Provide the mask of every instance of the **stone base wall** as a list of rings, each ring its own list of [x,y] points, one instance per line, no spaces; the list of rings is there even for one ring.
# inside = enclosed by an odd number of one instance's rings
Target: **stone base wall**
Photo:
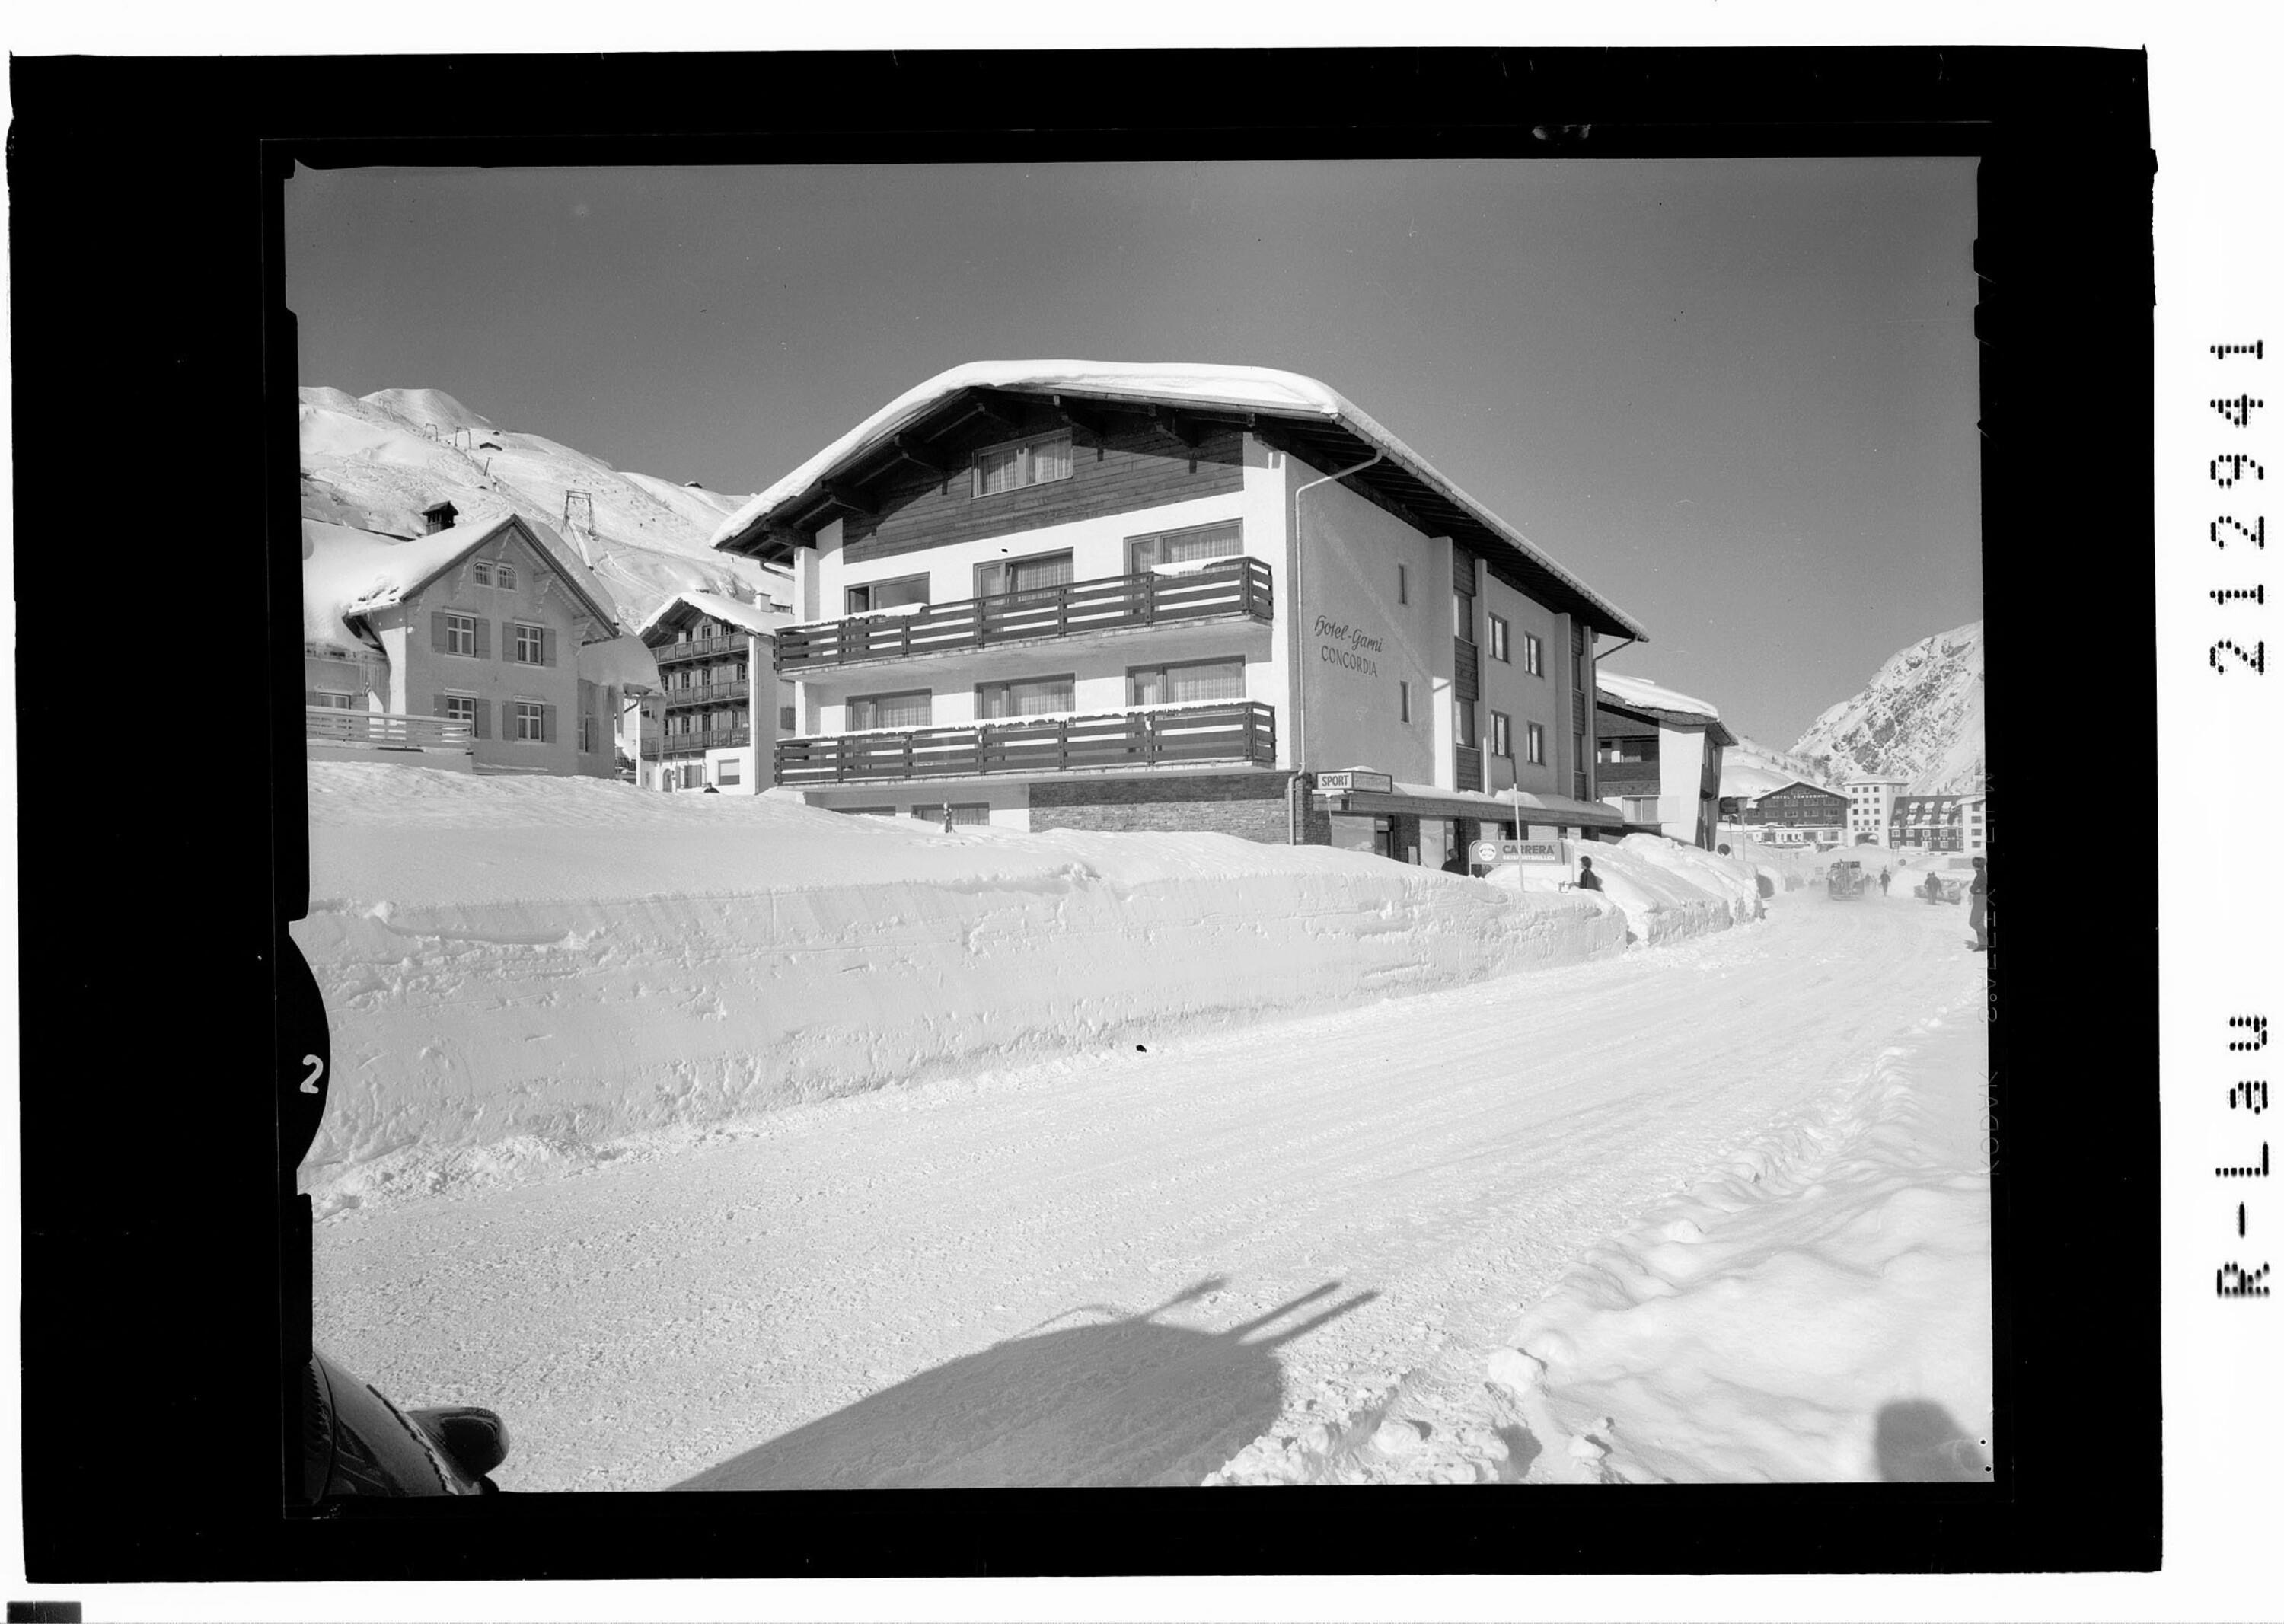
[[[1105,778],[1031,784],[1029,798],[1032,830],[1068,829],[1100,832],[1195,832],[1224,833],[1265,844],[1287,844],[1291,838],[1288,774],[1247,773],[1189,777]],[[1301,823],[1302,844],[1330,844],[1329,815],[1303,807]]]

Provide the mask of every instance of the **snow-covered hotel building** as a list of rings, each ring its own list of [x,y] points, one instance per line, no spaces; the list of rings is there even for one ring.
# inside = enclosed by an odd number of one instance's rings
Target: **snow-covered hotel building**
[[[1606,803],[1618,808],[1629,830],[1662,833],[1674,839],[1711,850],[1718,821],[1723,750],[1738,743],[1710,704],[1638,678],[1600,674],[1597,677],[1596,733],[1599,788]]]
[[[388,761],[462,770],[603,777],[614,772],[620,632],[609,609],[552,555],[524,520],[512,513],[458,525],[448,503],[427,511],[434,532],[408,541],[309,519],[302,521],[306,732],[309,758]]]
[[[1886,843],[1896,797],[1909,783],[1907,778],[1865,774],[1844,781],[1849,800],[1849,830],[1851,843]]]
[[[773,634],[791,618],[783,609],[706,591],[688,589],[661,604],[637,631],[658,668],[658,688],[640,699],[633,746],[639,757],[639,782],[651,788],[755,794],[770,785],[776,742],[794,699],[793,685],[774,675]]]
[[[1311,379],[1262,369],[1042,361],[955,368],[907,393],[758,495],[716,532],[717,548],[793,568],[795,623],[777,632],[777,667],[796,687],[794,726],[776,743],[776,782],[828,808],[1028,828],[1213,830],[1266,842],[1333,843],[1423,863],[1511,819],[1545,832],[1615,832],[1622,819],[1595,790],[1592,717],[1596,640],[1643,637],[1640,628],[1341,396]]]

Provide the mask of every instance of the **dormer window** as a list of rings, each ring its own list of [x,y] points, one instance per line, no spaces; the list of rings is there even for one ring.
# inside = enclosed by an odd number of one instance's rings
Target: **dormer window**
[[[975,495],[982,496],[1072,477],[1072,436],[1066,431],[979,452],[975,459]]]

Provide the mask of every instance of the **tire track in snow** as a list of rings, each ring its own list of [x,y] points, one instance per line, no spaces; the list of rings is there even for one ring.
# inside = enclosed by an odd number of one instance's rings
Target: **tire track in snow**
[[[1491,1335],[1581,1251],[1844,1078],[1889,1033],[1977,982],[1979,962],[1958,951],[1956,918],[1895,902],[1836,905],[1802,893],[1778,899],[1767,922],[1656,949],[1301,1019],[791,1111],[757,1132],[558,1182],[404,1206],[329,1224],[318,1235],[320,1339],[335,1355],[409,1402],[482,1401],[507,1415],[518,1443],[501,1480],[518,1488],[661,1487],[803,1428],[832,1430],[850,1469],[919,1470],[849,1408],[922,1393],[941,1410],[991,1413],[981,1390],[927,1384],[977,1358],[1007,1358],[1077,1326],[1107,1348],[1144,1335],[1115,1324],[1203,1283],[1151,1323],[1192,1337],[1153,1366],[1051,1374],[1130,1395],[1088,1441],[1015,1426],[989,1462],[1020,1482],[1127,1481],[1107,1439],[1146,1439],[1154,1480],[1193,1482],[1227,1456],[1240,1362],[1216,1337],[1330,1284],[1312,1309],[1371,1292],[1378,1295],[1273,1350],[1275,1412],[1244,1432],[1384,1386],[1455,1339]],[[944,1413],[927,1423],[956,1451],[960,1417]]]

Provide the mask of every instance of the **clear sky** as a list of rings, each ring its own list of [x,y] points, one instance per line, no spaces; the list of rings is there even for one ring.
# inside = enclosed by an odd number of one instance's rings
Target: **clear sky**
[[[387,387],[438,387],[505,429],[544,434],[624,469],[749,494],[926,376],[967,360],[1024,358],[1220,362],[1289,369],[1332,385],[1650,632],[1607,665],[1715,702],[1733,729],[1781,749],[1905,644],[1981,617],[1974,160],[1951,160],[1374,162],[301,172],[286,189],[287,300],[301,323],[301,381],[363,394]]]

